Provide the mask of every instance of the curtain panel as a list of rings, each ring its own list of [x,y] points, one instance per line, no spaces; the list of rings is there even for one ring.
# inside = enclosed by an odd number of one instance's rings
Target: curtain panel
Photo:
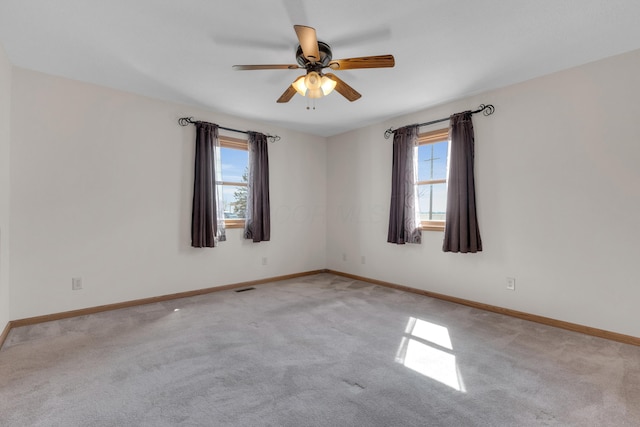
[[[477,219],[474,174],[474,132],[470,110],[462,113],[451,115],[450,120],[450,159],[448,185],[447,207],[443,248],[443,252],[475,253],[483,250]]]
[[[192,211],[191,245],[198,248],[207,247],[215,247],[219,241],[225,241],[225,236],[222,196],[221,192],[217,189],[216,183],[221,181],[220,152],[218,136],[218,126],[212,123],[196,122],[195,162],[194,169],[194,185]]]
[[[247,208],[244,235],[245,239],[250,239],[254,242],[266,241],[270,241],[270,211],[269,188],[269,173],[268,150],[267,138],[265,134],[254,132],[249,132],[248,144],[249,154],[249,172],[248,187]]]
[[[392,179],[391,197],[388,234],[388,242],[397,244],[414,243],[421,244],[421,236],[417,197],[417,188],[416,184],[417,174],[417,145],[418,125],[410,125],[394,131],[393,150]]]

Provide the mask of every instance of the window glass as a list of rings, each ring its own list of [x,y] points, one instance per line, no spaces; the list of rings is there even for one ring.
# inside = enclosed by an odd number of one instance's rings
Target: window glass
[[[448,140],[435,143],[420,145],[418,149],[418,181],[421,181],[437,179],[446,179],[447,171]]]
[[[418,193],[420,213],[420,221],[444,221],[446,214],[446,204],[447,192],[446,183],[439,183],[435,184],[424,184],[418,186]]]
[[[418,146],[418,193],[420,216],[420,221],[445,221],[446,201],[447,192],[446,188],[447,166],[448,140],[439,142],[431,143]]]
[[[417,160],[418,176],[416,181],[421,225],[423,230],[444,230],[444,224],[446,217],[447,193],[447,171],[449,146],[447,129],[442,129],[418,135]]]
[[[248,173],[248,152],[246,142],[228,138],[220,137],[221,148],[220,149],[222,182],[220,185],[224,206],[224,217],[228,226],[233,225],[239,225],[238,220],[242,220],[246,217],[246,212]]]
[[[248,169],[248,152],[249,151],[221,146],[222,179],[224,182],[246,182],[246,177],[243,181],[243,177]]]

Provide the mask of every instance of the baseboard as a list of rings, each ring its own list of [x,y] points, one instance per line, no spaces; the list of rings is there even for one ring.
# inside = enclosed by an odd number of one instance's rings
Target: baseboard
[[[195,296],[232,289],[258,285],[267,283],[313,275],[325,272],[327,270],[314,270],[305,272],[279,276],[242,282],[226,285],[182,292],[171,294],[128,301],[62,312],[26,318],[10,321],[2,335],[0,342],[0,349],[11,328],[30,325],[79,316],[120,309],[183,298]]]
[[[0,335],[0,349],[1,349],[10,331],[13,326],[11,321],[9,321]]]
[[[374,284],[413,293],[438,299],[505,315],[551,326],[623,343],[640,346],[640,338],[600,329],[572,323],[532,314],[464,299],[396,284],[332,270],[326,270],[326,272],[337,275]]]

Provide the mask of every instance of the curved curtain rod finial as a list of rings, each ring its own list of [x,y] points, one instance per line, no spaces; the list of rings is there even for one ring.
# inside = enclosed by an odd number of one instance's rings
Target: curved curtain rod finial
[[[482,112],[484,116],[488,116],[494,113],[495,111],[495,107],[491,104],[480,104],[480,105],[477,110],[471,113]]]
[[[395,131],[391,128],[388,128],[384,133],[384,137],[385,139],[389,139],[390,137],[394,132]]]
[[[190,124],[196,123],[194,122],[192,117],[185,117],[177,119],[180,126],[187,126]]]

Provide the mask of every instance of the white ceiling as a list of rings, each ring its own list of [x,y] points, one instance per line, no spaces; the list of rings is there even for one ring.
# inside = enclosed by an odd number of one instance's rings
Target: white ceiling
[[[162,99],[181,102],[261,122],[323,136],[329,136],[450,101],[620,53],[640,48],[640,1],[636,0],[305,0],[55,0],[0,0],[0,39],[13,65]],[[364,96],[351,104],[337,92],[316,101],[316,110],[307,110],[308,99],[297,95],[287,104],[276,104],[276,99],[303,70],[233,71],[233,64],[295,64],[296,37],[293,23],[316,27],[318,39],[331,45],[334,59],[393,53],[397,64],[394,68],[339,71],[334,72]],[[215,117],[198,118],[215,121]]]

